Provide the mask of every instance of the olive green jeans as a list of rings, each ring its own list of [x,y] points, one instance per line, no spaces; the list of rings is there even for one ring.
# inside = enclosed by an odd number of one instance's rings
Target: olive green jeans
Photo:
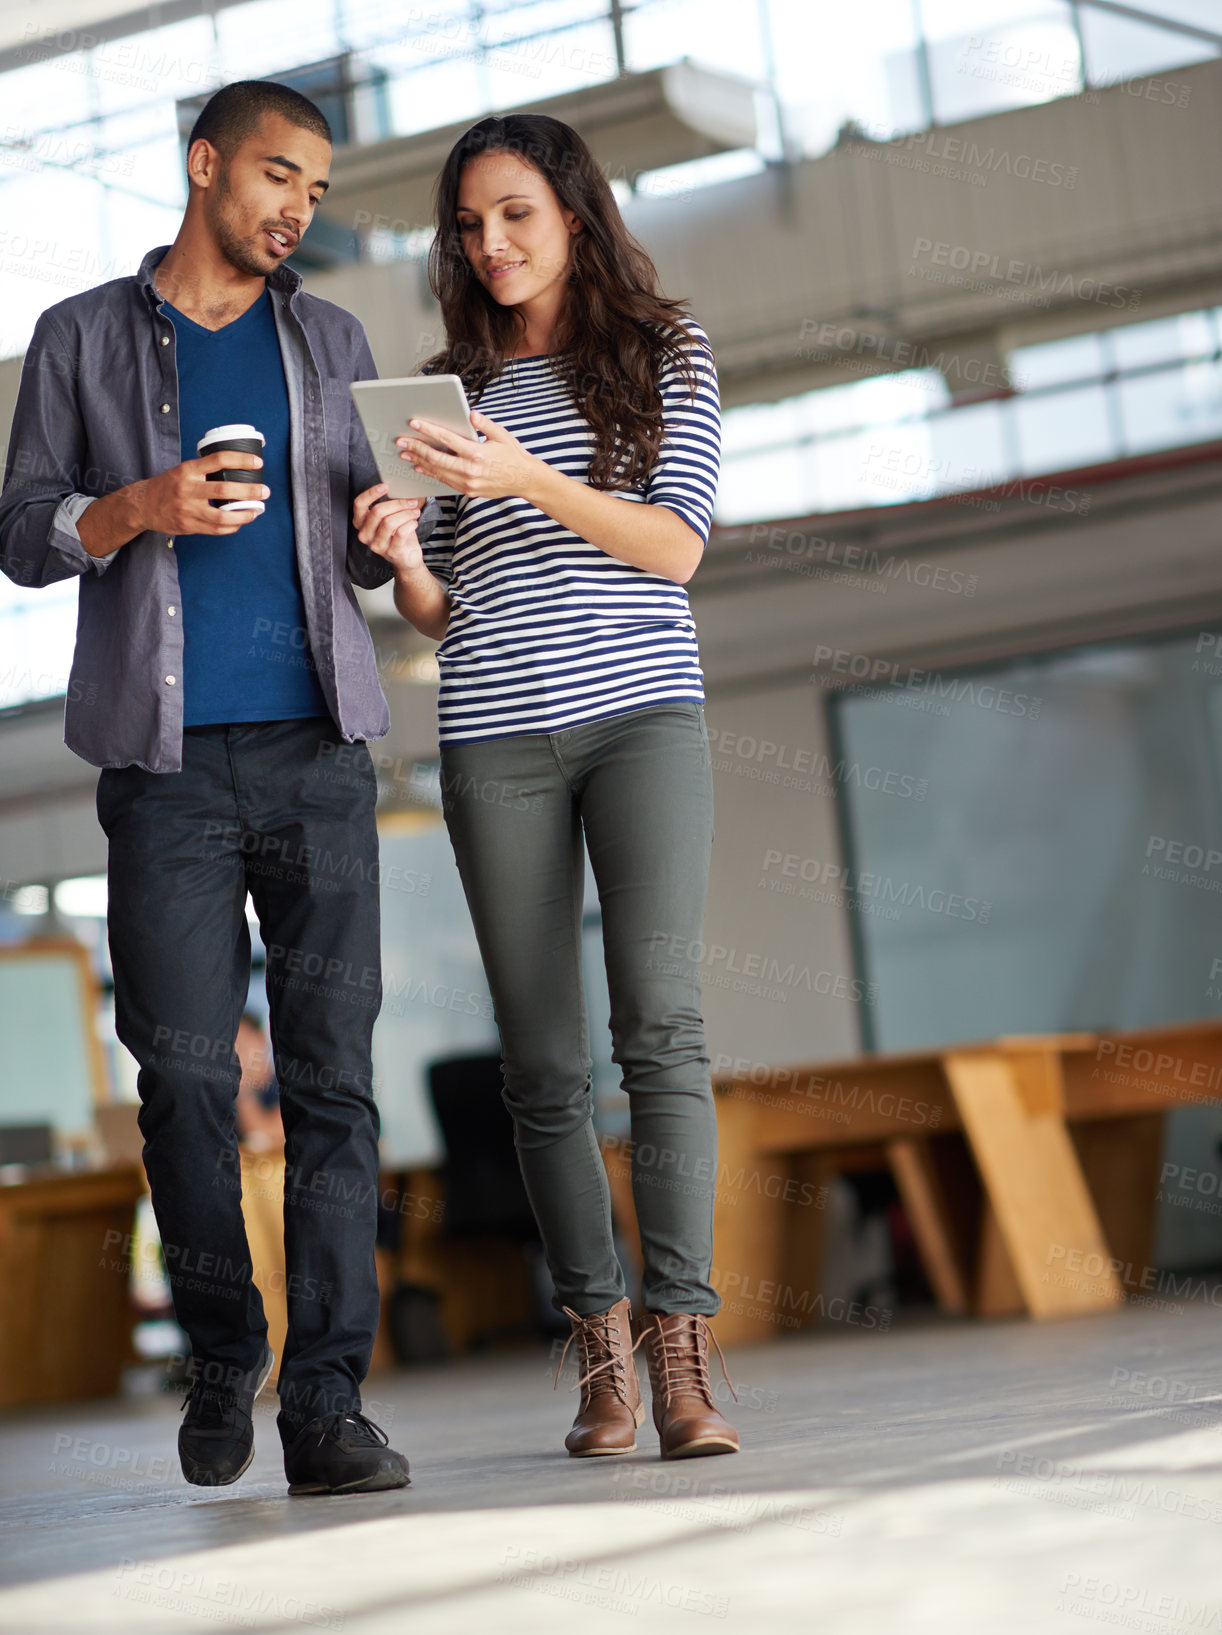
[[[504,1061],[504,1101],[514,1121],[517,1152],[556,1288],[555,1300],[584,1316],[605,1310],[625,1296],[622,1273],[613,1246],[609,1190],[592,1123],[591,1063],[580,961],[585,839],[601,905],[613,1051],[630,1104],[634,1200],[643,1244],[643,1303],[649,1311],[715,1314],[721,1302],[710,1282],[717,1126],[704,1039],[699,972],[713,822],[710,749],[701,704],[671,701],[561,731],[442,746],[441,759],[443,809],[492,994]]]

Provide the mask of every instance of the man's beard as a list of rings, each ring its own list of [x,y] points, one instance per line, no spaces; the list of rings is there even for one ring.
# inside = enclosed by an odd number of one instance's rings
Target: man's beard
[[[231,196],[226,167],[220,171],[216,193],[216,203],[211,222],[218,247],[225,258],[235,269],[249,276],[266,277],[272,269],[263,261],[249,240],[239,237],[232,228],[224,212],[224,206]]]

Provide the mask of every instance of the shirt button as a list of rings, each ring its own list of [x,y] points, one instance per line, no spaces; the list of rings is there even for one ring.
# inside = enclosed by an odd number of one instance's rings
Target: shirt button
[[[167,608],[167,612],[170,617],[174,617],[177,611],[175,606],[172,605]]]
[[[174,548],[175,540],[171,538],[166,540],[167,548]]]
[[[169,344],[169,335],[163,335],[160,339],[160,345],[165,346]]]
[[[160,407],[160,412],[164,414],[170,412],[170,405],[167,403],[163,403]]]
[[[174,675],[170,674],[165,677],[166,684],[173,686],[177,680]]]

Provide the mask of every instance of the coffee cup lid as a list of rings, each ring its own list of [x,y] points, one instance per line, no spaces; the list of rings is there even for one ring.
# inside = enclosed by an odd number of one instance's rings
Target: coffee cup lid
[[[214,444],[223,444],[226,439],[240,439],[244,440],[257,439],[261,444],[265,444],[264,435],[251,425],[243,424],[229,424],[208,430],[197,442],[197,454],[205,447]]]

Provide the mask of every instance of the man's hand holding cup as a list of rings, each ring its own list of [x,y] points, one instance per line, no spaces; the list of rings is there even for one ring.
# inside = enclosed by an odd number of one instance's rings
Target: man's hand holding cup
[[[262,469],[262,435],[252,427],[234,426],[214,429],[199,440],[197,458],[183,462],[155,477],[133,485],[132,495],[140,528],[170,535],[232,535],[263,512],[270,490],[253,475]]]

